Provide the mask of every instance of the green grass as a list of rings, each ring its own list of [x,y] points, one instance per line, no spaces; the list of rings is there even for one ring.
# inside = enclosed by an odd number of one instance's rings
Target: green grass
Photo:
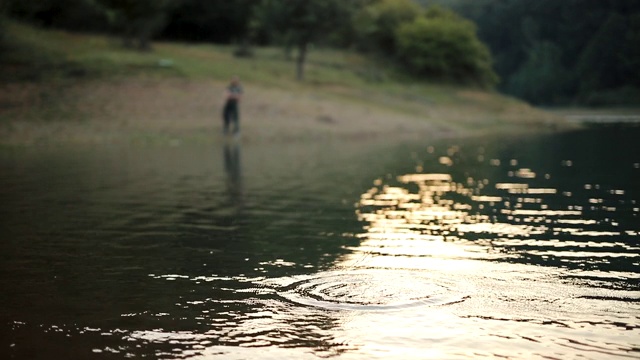
[[[245,81],[256,84],[287,89],[340,90],[344,93],[345,89],[389,92],[392,96],[411,96],[417,92],[439,100],[446,99],[457,89],[431,85],[414,80],[395,67],[371,60],[357,53],[327,49],[312,49],[309,53],[304,84],[295,80],[295,67],[292,59],[287,59],[282,48],[254,48],[254,57],[240,58],[233,55],[234,47],[203,44],[166,43],[156,42],[151,52],[141,52],[123,48],[117,38],[38,29],[15,22],[7,22],[8,42],[0,60],[4,65],[0,75],[4,80],[16,81],[31,80],[48,80],[78,77],[100,78],[137,75],[146,76],[177,76],[195,80],[210,79],[225,81],[232,75],[238,75]],[[162,62],[172,64],[169,66],[161,66]]]

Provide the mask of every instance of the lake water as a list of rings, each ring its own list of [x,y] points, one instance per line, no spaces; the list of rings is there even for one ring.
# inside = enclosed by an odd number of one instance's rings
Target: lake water
[[[361,143],[277,144],[228,143],[212,145],[26,148],[0,150],[0,359],[150,358],[291,359],[440,359],[492,357],[569,359],[640,358],[640,128],[611,126],[565,134],[530,137],[450,140],[394,145]]]

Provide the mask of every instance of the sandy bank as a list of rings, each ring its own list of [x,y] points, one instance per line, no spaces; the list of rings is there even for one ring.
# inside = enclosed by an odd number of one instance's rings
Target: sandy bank
[[[179,79],[129,79],[123,80],[82,82],[49,89],[42,85],[24,84],[3,86],[0,92],[0,145],[58,144],[62,143],[103,144],[124,142],[161,143],[222,141],[221,110],[225,83],[212,81],[190,81]],[[459,94],[461,101],[455,104],[435,104],[414,99],[404,99],[382,94],[355,93],[338,89],[334,91],[316,91],[310,87],[302,87],[297,91],[261,87],[245,83],[245,96],[241,105],[242,142],[289,141],[311,141],[321,139],[412,139],[480,134],[489,131],[538,131],[564,125],[556,116],[532,108],[519,102],[489,103],[483,92],[463,91]]]

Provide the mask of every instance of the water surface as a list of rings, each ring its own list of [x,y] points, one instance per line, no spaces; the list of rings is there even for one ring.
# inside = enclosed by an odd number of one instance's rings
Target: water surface
[[[182,358],[397,359],[504,357],[519,358],[640,358],[640,161],[639,128],[607,127],[567,134],[514,139],[500,138],[434,141],[390,146],[364,143],[280,144],[227,143],[209,146],[13,149],[0,152],[0,289],[0,335],[3,358]]]

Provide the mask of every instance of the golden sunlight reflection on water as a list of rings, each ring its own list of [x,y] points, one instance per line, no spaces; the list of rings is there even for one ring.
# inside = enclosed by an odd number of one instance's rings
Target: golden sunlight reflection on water
[[[527,236],[534,232],[539,232],[547,230],[538,226],[494,222],[489,214],[471,213],[473,201],[481,207],[483,203],[493,204],[503,200],[498,196],[474,195],[473,190],[453,182],[450,174],[412,174],[399,176],[397,180],[402,186],[389,186],[377,181],[375,186],[361,196],[357,211],[358,217],[366,223],[365,228],[366,232],[358,236],[364,239],[362,247],[396,256],[400,255],[413,256],[428,256],[434,258],[482,258],[491,257],[491,246],[475,243],[466,245],[458,240],[464,240],[464,234],[469,232],[498,234],[502,236]],[[496,184],[497,189],[525,189],[527,184]],[[410,192],[409,185],[418,188],[417,192]]]

